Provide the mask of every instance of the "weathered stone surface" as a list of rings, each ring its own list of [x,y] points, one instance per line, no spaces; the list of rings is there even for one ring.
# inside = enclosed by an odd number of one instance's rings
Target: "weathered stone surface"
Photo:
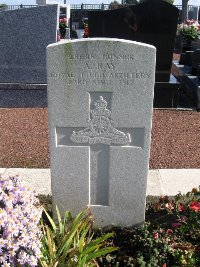
[[[0,34],[1,38],[0,47],[0,83],[46,83],[46,46],[57,41],[58,14],[58,5],[50,5],[48,6],[43,6],[0,12]]]
[[[153,93],[155,70],[155,47],[131,41],[115,39],[95,38],[93,39],[86,39],[65,42],[48,46],[47,52],[48,97],[51,158],[52,192],[54,205],[58,205],[62,212],[69,210],[76,214],[87,206],[91,208],[95,216],[96,225],[102,226],[112,224],[133,225],[144,221],[144,214],[148,166],[153,99]]]

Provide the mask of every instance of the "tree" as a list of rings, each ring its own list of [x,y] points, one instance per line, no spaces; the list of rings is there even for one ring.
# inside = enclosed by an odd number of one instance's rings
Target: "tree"
[[[166,2],[173,5],[174,1],[175,0],[160,0]],[[137,0],[140,2],[138,3],[142,3],[149,0]]]
[[[7,4],[3,3],[1,4],[0,5],[0,9],[7,9],[8,5],[7,7]]]
[[[139,1],[137,0],[126,0],[126,4],[135,5],[139,3]]]
[[[110,3],[109,8],[110,9],[118,9],[120,7],[120,3],[118,1],[114,0],[114,1]]]

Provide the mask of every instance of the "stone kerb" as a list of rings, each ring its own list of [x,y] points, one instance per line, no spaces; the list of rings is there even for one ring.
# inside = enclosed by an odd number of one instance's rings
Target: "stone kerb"
[[[150,145],[150,138],[153,103],[153,94],[155,71],[155,48],[149,45],[120,39],[92,38],[88,39],[68,41],[48,46],[47,51],[47,66],[48,96],[51,162],[52,192],[54,206],[58,205],[62,213],[66,210],[70,210],[75,214],[86,207],[90,207],[95,216],[95,223],[100,226],[112,224],[131,225],[143,222],[144,218],[148,165]]]

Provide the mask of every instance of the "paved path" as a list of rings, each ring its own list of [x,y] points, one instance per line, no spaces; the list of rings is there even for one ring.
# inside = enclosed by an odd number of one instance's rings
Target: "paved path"
[[[150,170],[148,176],[147,191],[147,195],[159,196],[160,195],[167,195],[171,196],[176,195],[179,191],[182,193],[186,193],[192,189],[192,188],[196,188],[200,186],[200,169],[158,169],[154,170]],[[46,195],[51,194],[51,186],[50,173],[50,169],[22,169],[0,168],[0,173],[11,175],[21,174],[23,177],[27,177],[27,181],[30,185],[38,194],[42,194]]]

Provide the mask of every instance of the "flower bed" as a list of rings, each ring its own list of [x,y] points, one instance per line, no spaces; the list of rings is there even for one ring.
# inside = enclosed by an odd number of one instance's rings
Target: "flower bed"
[[[39,226],[39,222],[41,217],[42,211],[39,205],[38,199],[36,198],[34,194],[26,185],[19,176],[8,177],[6,176],[1,176],[0,179],[0,266],[36,266],[38,259],[41,255],[40,251],[41,243],[41,231]]]
[[[66,32],[66,28],[68,28],[67,21],[67,19],[66,18],[62,18],[60,19],[59,20],[59,30],[61,38],[65,38]]]
[[[188,20],[178,25],[178,30],[180,35],[187,41],[194,41],[199,39],[200,31],[200,26],[198,22],[194,20]]]
[[[72,267],[90,267],[95,266],[104,267],[124,267],[128,266],[137,267],[178,267],[183,266],[192,267],[196,267],[200,266],[200,190],[194,189],[185,195],[179,194],[172,198],[166,196],[158,198],[148,198],[148,202],[146,210],[146,220],[143,225],[135,227],[123,228],[118,226],[114,227],[108,227],[104,229],[93,229],[93,217],[89,209],[84,210],[73,219],[70,212],[66,212],[62,220],[58,208],[57,211],[57,217],[58,221],[55,223],[48,213],[44,211],[45,219],[41,220],[42,208],[34,194],[26,185],[20,177],[16,176],[9,177],[1,176],[0,179],[0,266],[5,267],[26,267],[30,266],[47,267],[65,266]],[[46,207],[51,211],[51,204],[48,199]]]
[[[192,48],[192,41],[195,41],[199,39],[200,33],[200,26],[198,22],[194,20],[188,20],[178,25],[178,32],[182,38],[181,42],[182,52],[183,53],[187,52],[185,51],[190,51]]]
[[[148,203],[146,211],[146,220],[145,224],[139,227],[127,228],[115,227],[111,229],[115,232],[114,238],[110,240],[113,245],[119,247],[117,253],[110,255],[101,259],[99,266],[116,266],[120,267],[125,266],[132,266],[141,267],[145,266],[152,267],[181,267],[179,266],[195,267],[200,266],[200,191],[195,189],[185,195],[179,194],[173,198],[170,198],[166,196],[160,197],[158,201],[154,199]]]

